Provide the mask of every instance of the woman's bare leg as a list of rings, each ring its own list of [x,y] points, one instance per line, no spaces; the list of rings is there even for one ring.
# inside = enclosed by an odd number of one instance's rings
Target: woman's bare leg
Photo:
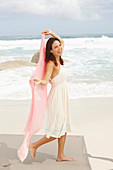
[[[36,149],[40,146],[47,143],[52,141],[58,138],[50,137],[49,139],[45,136],[38,141],[31,144],[30,145],[30,149],[31,155],[33,160],[35,160]]]
[[[76,159],[64,156],[64,147],[66,139],[66,135],[67,133],[66,131],[65,135],[61,136],[61,138],[58,138],[58,153],[57,160],[55,160],[60,162],[61,161],[73,161]]]

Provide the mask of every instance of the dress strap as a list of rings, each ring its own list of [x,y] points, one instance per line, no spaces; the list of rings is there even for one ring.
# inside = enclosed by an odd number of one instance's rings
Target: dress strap
[[[60,64],[60,62],[58,60],[57,62]]]

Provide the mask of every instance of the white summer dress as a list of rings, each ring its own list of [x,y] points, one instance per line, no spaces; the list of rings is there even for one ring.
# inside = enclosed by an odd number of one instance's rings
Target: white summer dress
[[[47,112],[47,123],[45,131],[45,134],[47,138],[52,137],[59,138],[67,132],[72,132],[71,125],[71,116],[69,108],[69,102],[68,93],[66,77],[67,78],[66,68],[63,66],[65,65],[60,65],[60,70],[58,74],[53,78],[48,81],[51,83],[51,88],[48,96],[47,97],[47,108],[46,106]]]

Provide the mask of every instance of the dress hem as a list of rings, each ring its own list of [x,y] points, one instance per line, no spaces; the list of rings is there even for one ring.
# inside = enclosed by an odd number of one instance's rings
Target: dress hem
[[[62,134],[58,136],[53,134],[54,135],[50,134],[51,135],[45,134],[45,136],[49,139],[51,137],[60,138],[60,137],[65,135],[66,132],[72,132],[72,130],[65,130]]]

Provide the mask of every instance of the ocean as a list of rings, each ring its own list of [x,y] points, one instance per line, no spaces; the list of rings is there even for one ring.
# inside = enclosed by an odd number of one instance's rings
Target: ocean
[[[67,69],[67,82],[68,88],[69,98],[73,98],[75,99],[79,98],[94,97],[113,97],[113,34],[101,34],[100,35],[94,34],[91,35],[61,36],[64,40],[65,44],[64,50],[62,58],[69,60],[64,64]],[[29,82],[29,80],[37,67],[31,66],[22,66],[20,67],[7,69],[5,70],[0,70],[0,99],[14,99],[16,100],[31,99],[31,88]],[[41,37],[29,36],[30,37],[24,36],[19,36],[11,37],[5,36],[7,37],[0,37],[0,63],[7,61],[13,61],[18,60],[31,61],[33,55],[40,49]],[[48,83],[48,94],[51,87]]]

